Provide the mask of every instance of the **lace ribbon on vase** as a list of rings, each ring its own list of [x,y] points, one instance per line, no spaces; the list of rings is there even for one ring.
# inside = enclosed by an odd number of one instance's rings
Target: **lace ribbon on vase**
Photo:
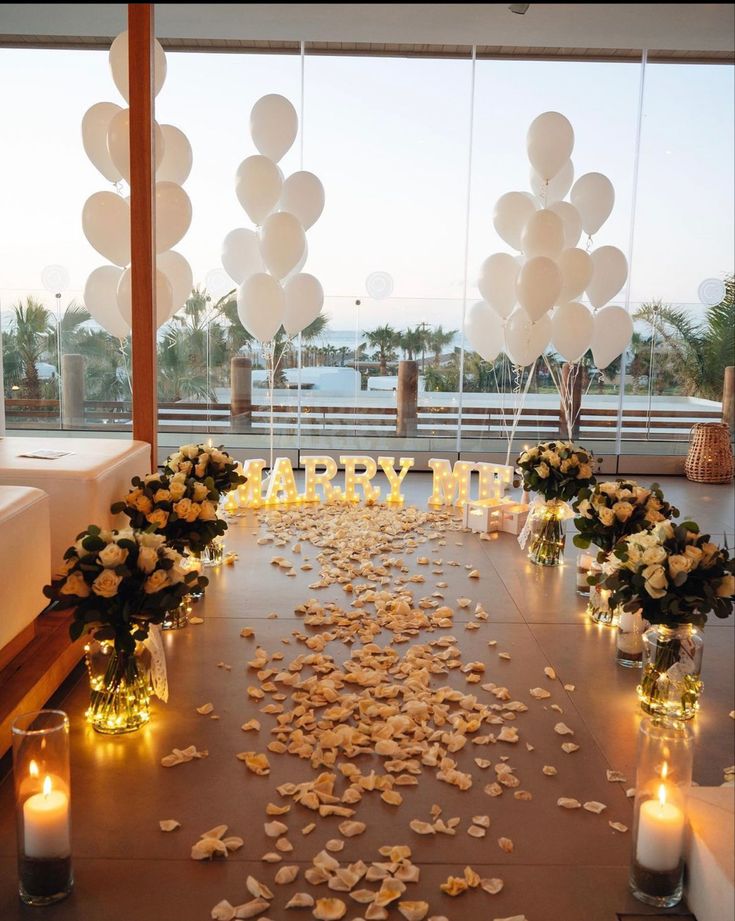
[[[153,693],[163,702],[167,702],[169,694],[165,653],[163,646],[160,626],[151,624],[147,637],[144,641],[145,646],[151,654],[151,685]]]
[[[543,510],[547,505],[549,501],[558,502],[563,508],[559,515],[559,520],[565,520],[573,517],[574,513],[569,504],[560,500],[546,500],[541,497],[537,497],[531,504],[525,523],[517,539],[521,549],[525,549],[529,537],[531,533],[534,518],[543,514]]]

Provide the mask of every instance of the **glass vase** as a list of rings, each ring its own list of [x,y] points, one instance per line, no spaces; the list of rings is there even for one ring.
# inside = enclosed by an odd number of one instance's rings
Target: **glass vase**
[[[609,602],[610,594],[610,590],[605,589],[598,585],[594,585],[590,587],[589,601],[586,611],[592,621],[603,626],[618,627],[619,612],[610,606]]]
[[[63,899],[72,891],[73,879],[71,851],[70,798],[69,719],[63,711],[41,710],[17,716],[11,726],[13,749],[13,769],[17,824],[19,897],[26,905],[43,906]]]
[[[632,612],[619,609],[617,616],[616,661],[620,666],[632,668],[641,668],[643,664],[643,633],[648,624],[643,618],[641,609]]]
[[[640,684],[637,689],[641,708],[646,714],[678,720],[690,720],[695,716],[700,706],[699,700],[703,685],[700,677],[704,642],[702,631],[691,623],[672,626],[658,624],[649,628],[643,635],[643,673]]]
[[[86,714],[88,720],[96,731],[107,734],[121,734],[135,731],[150,720],[151,671],[151,655],[143,643],[138,642],[133,653],[116,651],[113,640],[92,638],[85,648],[86,660],[90,683],[90,704]]]
[[[640,725],[637,763],[630,877],[630,887],[637,900],[660,909],[672,907],[680,902],[683,894],[684,858],[686,835],[686,798],[691,785],[694,742],[693,734],[685,723],[655,718],[644,718]]]
[[[533,507],[530,513],[530,537],[528,553],[528,557],[534,564],[542,566],[555,566],[561,564],[565,545],[564,521],[568,515],[568,508],[565,502],[557,499],[553,499]]]
[[[221,565],[224,559],[225,549],[224,539],[221,537],[216,537],[199,552],[195,556],[200,562],[202,567],[209,568],[216,566]]]
[[[161,625],[162,630],[176,630],[181,629],[187,626],[192,609],[192,595],[186,594],[175,608],[167,612]]]
[[[589,576],[600,569],[593,555],[588,551],[581,551],[577,557],[576,582],[576,592],[584,597],[589,597],[592,589],[588,581]]]

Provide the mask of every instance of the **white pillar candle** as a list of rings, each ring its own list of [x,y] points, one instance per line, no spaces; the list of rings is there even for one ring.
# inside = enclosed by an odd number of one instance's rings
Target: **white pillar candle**
[[[622,652],[635,655],[642,653],[643,649],[642,630],[643,632],[642,613],[641,608],[634,612],[625,611],[621,611],[618,623],[617,646]]]
[[[678,867],[681,858],[685,820],[683,811],[675,805],[667,801],[665,785],[661,785],[658,798],[649,800],[643,803],[640,810],[636,851],[636,859],[639,864],[649,870],[660,872],[668,872]]]
[[[69,815],[69,799],[63,791],[52,789],[50,776],[43,783],[43,792],[30,796],[23,805],[24,851],[26,856],[32,858],[54,858],[65,857],[70,854]]]
[[[587,592],[590,590],[587,578],[593,562],[593,558],[591,554],[583,552],[579,554],[578,558],[577,573],[577,588]]]

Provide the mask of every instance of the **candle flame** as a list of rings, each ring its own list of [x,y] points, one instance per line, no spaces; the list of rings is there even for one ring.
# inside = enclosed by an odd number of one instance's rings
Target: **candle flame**
[[[52,788],[51,777],[47,775],[43,782],[43,794],[46,798],[51,792]]]
[[[29,767],[29,773],[32,778],[37,778],[39,774],[39,769],[37,764],[35,760],[31,760]]]
[[[658,799],[661,807],[664,807],[666,803],[666,787],[663,783],[659,786],[658,793]]]

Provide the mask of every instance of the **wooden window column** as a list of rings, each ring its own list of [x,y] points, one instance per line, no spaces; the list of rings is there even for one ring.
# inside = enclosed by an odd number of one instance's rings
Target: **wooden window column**
[[[131,243],[132,333],[132,394],[133,438],[150,443],[152,470],[157,466],[156,292],[154,135],[153,130],[154,106],[154,3],[128,4],[129,105],[130,109],[130,175]]]

